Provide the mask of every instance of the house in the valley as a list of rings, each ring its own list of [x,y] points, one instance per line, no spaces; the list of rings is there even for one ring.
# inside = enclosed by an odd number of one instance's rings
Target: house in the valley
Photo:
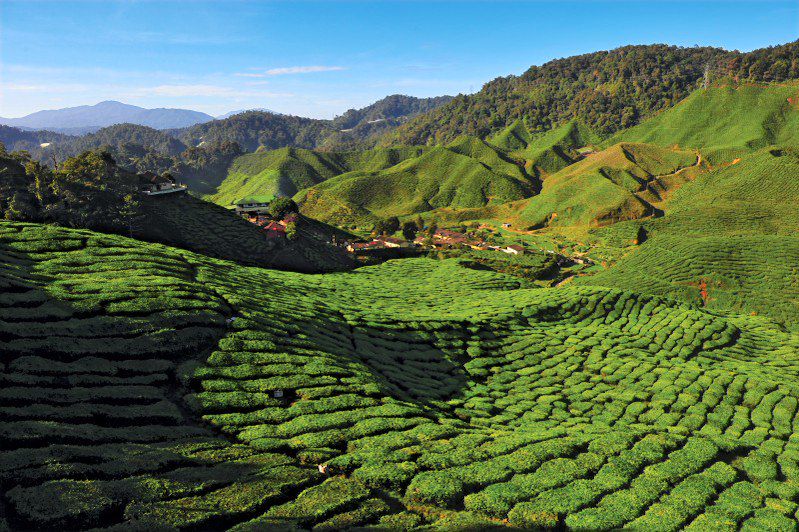
[[[250,217],[256,216],[267,211],[270,204],[275,198],[273,195],[254,195],[241,198],[233,202],[235,212],[240,215]]]
[[[509,245],[502,249],[503,252],[514,255],[523,255],[525,251],[525,247],[518,245]]]
[[[383,246],[387,248],[404,248],[412,246],[408,241],[392,237],[379,237],[374,239],[374,242],[382,243]]]
[[[347,244],[346,248],[348,252],[355,253],[380,249],[385,249],[386,246],[381,241],[375,240],[367,242],[352,242]]]
[[[169,174],[159,175],[152,172],[146,172],[140,175],[140,192],[146,196],[160,195],[172,193],[183,192],[187,190],[187,186],[183,184],[177,183],[175,179]]]
[[[267,238],[281,238],[286,237],[286,227],[278,222],[270,221],[262,225],[262,227],[266,234]]]

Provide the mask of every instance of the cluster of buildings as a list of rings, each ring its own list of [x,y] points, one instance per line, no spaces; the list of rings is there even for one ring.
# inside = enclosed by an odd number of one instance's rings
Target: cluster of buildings
[[[460,232],[444,229],[438,229],[431,235],[419,235],[412,242],[398,238],[381,236],[368,241],[346,243],[346,249],[351,252],[356,253],[375,251],[379,250],[418,247],[418,248],[429,247],[436,249],[445,249],[468,248],[479,250],[495,250],[515,255],[523,255],[527,249],[519,245],[498,246],[492,245]]]
[[[418,245],[424,245],[428,243],[434,247],[440,249],[466,247],[477,250],[490,250],[501,251],[509,254],[518,255],[524,254],[526,249],[520,245],[513,245],[503,246],[493,245],[481,240],[476,239],[466,234],[450,230],[443,229],[439,229],[429,236],[419,236],[413,242]]]
[[[248,221],[262,228],[268,239],[277,238],[285,238],[288,224],[297,222],[299,216],[295,213],[291,213],[281,220],[273,220],[269,217],[258,214],[246,217]]]
[[[381,236],[374,238],[370,241],[366,242],[352,242],[346,244],[346,249],[350,252],[356,253],[360,252],[387,249],[411,248],[412,244],[406,240],[390,237]]]

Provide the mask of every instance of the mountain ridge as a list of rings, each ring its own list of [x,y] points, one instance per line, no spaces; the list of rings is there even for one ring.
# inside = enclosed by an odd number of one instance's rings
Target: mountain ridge
[[[168,129],[188,127],[197,123],[213,120],[212,116],[198,111],[174,108],[159,108],[149,109],[112,100],[106,100],[93,105],[85,105],[56,109],[41,110],[18,118],[8,118],[0,117],[0,124],[39,130],[47,130],[59,132],[63,130],[83,130],[93,132],[102,128],[122,123],[131,123],[161,129]]]

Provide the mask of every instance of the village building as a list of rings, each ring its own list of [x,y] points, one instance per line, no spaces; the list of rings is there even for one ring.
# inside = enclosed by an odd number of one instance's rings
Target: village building
[[[365,251],[380,249],[385,249],[386,246],[381,241],[373,240],[369,242],[354,242],[347,244],[346,249],[350,252],[355,253]]]
[[[273,221],[269,221],[268,223],[261,225],[266,234],[267,238],[281,238],[286,237],[286,227],[278,222]]]
[[[518,255],[523,255],[525,251],[525,247],[518,245],[509,245],[503,249],[501,250],[504,252],[509,254]]]
[[[374,238],[374,242],[378,242],[382,243],[384,247],[391,248],[403,248],[410,247],[411,244],[408,241],[396,238],[390,237],[380,237],[375,239]]]
[[[250,217],[254,217],[267,211],[271,202],[276,198],[271,195],[254,195],[239,199],[233,202],[235,212],[240,215]]]
[[[433,243],[438,247],[455,247],[464,245],[468,245],[468,238],[465,234],[445,229],[439,229],[432,236]]]
[[[177,183],[175,179],[170,174],[159,175],[152,172],[146,172],[140,176],[140,192],[145,195],[149,196],[166,194],[186,191],[188,187],[186,185]]]

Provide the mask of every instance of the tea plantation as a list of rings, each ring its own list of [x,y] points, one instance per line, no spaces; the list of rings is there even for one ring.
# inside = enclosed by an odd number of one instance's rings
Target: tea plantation
[[[242,266],[173,248],[88,231],[4,222],[0,224],[0,420],[0,528],[144,530],[230,528],[237,530],[374,528],[379,529],[485,529],[490,527],[671,530],[794,530],[799,492],[799,336],[760,316],[723,316],[672,300],[602,287],[526,288],[523,280],[490,271],[463,267],[458,260],[407,259],[351,272],[316,276]]]

